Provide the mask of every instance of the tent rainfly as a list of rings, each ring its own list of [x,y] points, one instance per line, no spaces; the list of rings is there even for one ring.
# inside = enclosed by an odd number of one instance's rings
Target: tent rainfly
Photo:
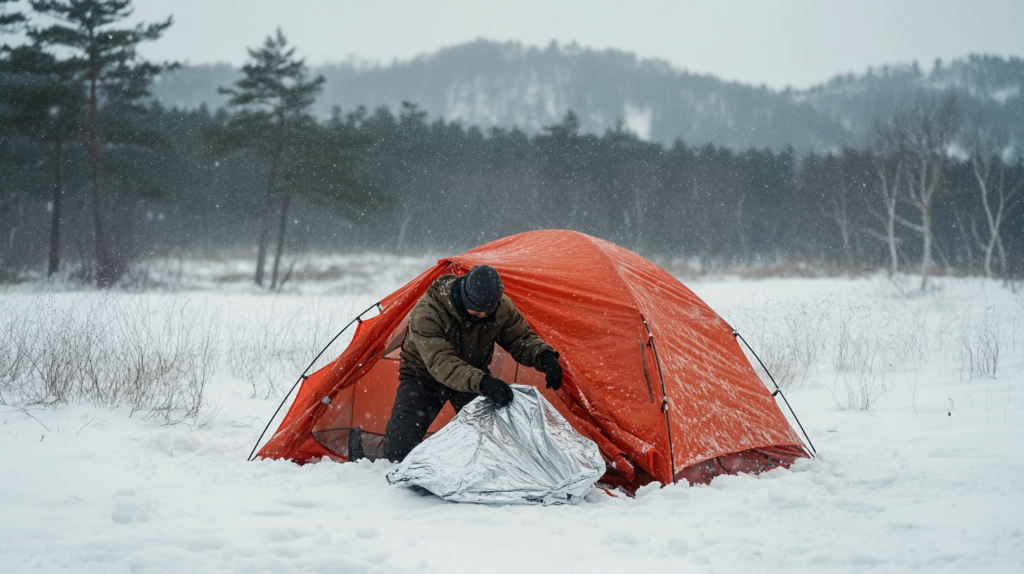
[[[498,346],[490,370],[504,381],[535,386],[579,432],[596,442],[609,468],[602,482],[631,491],[651,481],[706,483],[719,474],[753,473],[788,465],[809,454],[740,348],[736,333],[723,319],[676,278],[643,257],[607,241],[570,231],[547,230],[528,232],[493,241],[458,256],[446,258],[371,308],[380,312],[370,318],[360,318],[351,343],[337,359],[301,381],[301,387],[278,429],[259,452],[258,457],[308,462],[328,458],[340,461],[384,457],[384,432],[398,383],[399,354],[410,311],[434,280],[445,274],[465,274],[475,265],[486,264],[498,269],[508,295],[536,333],[559,351],[566,376],[558,393],[546,389],[543,374],[517,364]],[[436,432],[455,414],[448,404],[428,431]]]

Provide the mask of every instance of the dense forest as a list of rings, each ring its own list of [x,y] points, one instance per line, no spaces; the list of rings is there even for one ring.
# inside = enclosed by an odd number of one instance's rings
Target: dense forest
[[[515,128],[469,126],[434,116],[408,101],[397,108],[335,107],[329,115],[314,112],[330,83],[303,64],[280,31],[249,51],[250,61],[233,80],[217,87],[223,107],[168,108],[151,97],[153,82],[176,66],[140,60],[135,44],[155,40],[172,21],[118,29],[130,3],[126,0],[33,1],[32,6],[62,22],[44,29],[10,10],[0,13],[7,32],[26,25],[31,42],[3,48],[0,72],[0,279],[14,281],[47,273],[64,273],[103,286],[115,284],[132,263],[173,254],[200,256],[233,252],[258,259],[257,284],[278,283],[282,262],[296,252],[378,250],[403,253],[452,253],[513,233],[542,228],[567,228],[598,236],[653,257],[681,262],[697,270],[771,269],[852,272],[876,269],[920,273],[976,273],[1010,277],[1024,276],[1024,165],[1012,134],[972,112],[958,89],[919,93],[891,113],[864,120],[865,144],[821,153],[767,147],[734,149],[720,144],[646,141],[623,121],[599,134],[581,130],[582,119],[570,109],[535,133]]]

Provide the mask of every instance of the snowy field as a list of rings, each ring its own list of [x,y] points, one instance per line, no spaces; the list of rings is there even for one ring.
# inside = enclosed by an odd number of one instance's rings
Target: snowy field
[[[572,507],[494,507],[455,504],[385,484],[389,462],[297,465],[282,461],[245,462],[253,443],[283,394],[315,352],[350,318],[430,265],[433,260],[353,256],[320,261],[324,272],[295,278],[277,295],[249,287],[244,263],[170,264],[145,280],[147,292],[102,294],[35,282],[0,288],[0,573],[241,572],[391,573],[494,572],[898,572],[918,570],[1024,572],[1024,296],[997,281],[937,277],[922,295],[914,278],[691,278],[685,282],[747,338],[783,384],[820,457],[758,476],[724,476],[705,486],[646,486],[634,499],[593,490],[584,504]],[[155,381],[144,392],[116,383],[134,377]],[[13,363],[16,345],[28,359]],[[327,358],[342,351],[342,339]]]

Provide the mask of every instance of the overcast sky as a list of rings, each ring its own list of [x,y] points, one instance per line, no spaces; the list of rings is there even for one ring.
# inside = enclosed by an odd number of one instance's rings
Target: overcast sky
[[[948,60],[974,52],[1024,57],[1024,0],[792,0],[762,1],[706,0],[698,2],[663,0],[616,2],[601,0],[436,0],[135,0],[137,18],[151,20],[174,16],[175,24],[162,39],[142,50],[146,57],[196,63],[227,62],[239,65],[246,57],[245,48],[255,46],[279,26],[310,64],[356,59],[388,63],[480,38],[545,46],[553,40],[594,48],[615,48],[668,61],[682,69],[775,88],[811,86],[842,72],[863,72],[870,66],[917,60],[928,70],[936,58]]]

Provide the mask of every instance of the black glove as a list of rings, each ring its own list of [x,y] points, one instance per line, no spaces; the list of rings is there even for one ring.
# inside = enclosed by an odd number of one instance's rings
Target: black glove
[[[510,386],[500,379],[485,375],[480,384],[480,390],[483,395],[493,401],[498,408],[503,408],[509,405],[513,401],[514,393]]]
[[[540,354],[538,359],[545,373],[546,384],[546,388],[556,391],[561,387],[562,381],[563,371],[558,362],[559,356],[557,352],[551,351],[546,351]]]

